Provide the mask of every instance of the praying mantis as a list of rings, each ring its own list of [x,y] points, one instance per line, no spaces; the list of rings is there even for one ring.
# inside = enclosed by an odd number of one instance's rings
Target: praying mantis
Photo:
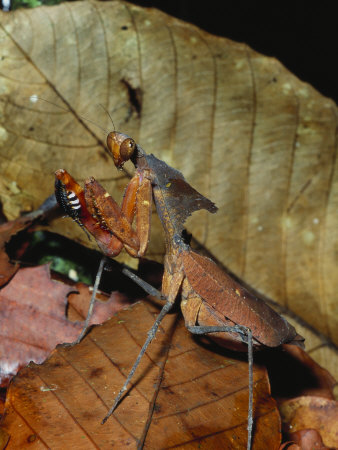
[[[149,156],[131,137],[115,131],[108,134],[107,145],[116,167],[120,169],[126,161],[131,160],[135,167],[135,174],[127,186],[121,207],[116,202],[97,181],[91,178],[85,182],[84,190],[63,168],[56,172],[56,197],[65,212],[94,237],[103,253],[110,258],[116,256],[124,247],[129,254],[135,257],[142,257],[146,251],[150,233],[151,206],[153,197],[165,235],[166,251],[161,293],[126,269],[123,271],[149,293],[165,300],[165,304],[150,331],[137,359],[115,401],[102,423],[106,421],[116,408],[149,344],[154,337],[163,317],[171,310],[177,298],[181,295],[181,308],[187,329],[193,334],[207,334],[219,344],[233,350],[248,351],[249,369],[249,385],[248,432],[247,449],[251,448],[253,420],[253,348],[266,347],[277,347],[285,343],[302,346],[304,340],[286,320],[261,300],[255,297],[216,265],[212,260],[193,251],[185,237],[184,224],[188,216],[201,208],[215,214],[217,207],[212,202],[190,186],[179,171],[171,167],[151,154]],[[136,217],[136,231],[131,225]]]

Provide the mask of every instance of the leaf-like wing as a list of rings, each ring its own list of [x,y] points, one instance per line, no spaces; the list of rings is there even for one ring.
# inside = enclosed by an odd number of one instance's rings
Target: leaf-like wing
[[[297,333],[293,326],[288,323],[285,319],[271,308],[262,300],[254,296],[222,270],[211,260],[192,251],[184,251],[182,255],[185,273],[189,282],[195,291],[214,309],[227,318],[236,323],[250,328],[254,338],[266,346],[275,347],[285,343],[293,343],[300,344],[304,340]]]
[[[165,162],[160,160],[153,155],[147,155],[146,160],[154,176],[154,196],[157,208],[157,212],[162,223],[164,229],[170,232],[170,234],[177,234],[181,235],[186,219],[195,211],[204,209],[212,213],[216,213],[217,209],[214,203],[194,189],[185,179],[182,173],[166,164]]]

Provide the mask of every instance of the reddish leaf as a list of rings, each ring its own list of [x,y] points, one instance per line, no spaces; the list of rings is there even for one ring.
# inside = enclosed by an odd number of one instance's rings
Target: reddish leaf
[[[22,448],[30,440],[35,439],[35,444],[55,448],[60,446],[60,435],[69,448],[90,448],[94,446],[101,448],[135,448],[143,439],[145,448],[166,448],[175,446],[242,449],[246,444],[247,433],[248,369],[246,361],[231,358],[235,355],[213,345],[202,346],[187,332],[182,321],[173,314],[166,316],[160,329],[141,362],[133,380],[133,384],[113,415],[104,426],[100,424],[135,360],[158,311],[157,307],[152,304],[138,303],[129,309],[120,312],[107,323],[93,329],[78,346],[65,348],[58,347],[47,361],[40,367],[32,363],[13,379],[7,395],[4,428],[11,436],[7,449]],[[255,386],[255,431],[253,448],[278,449],[280,442],[280,420],[275,404],[269,394],[269,385],[265,369],[255,366],[254,374]]]
[[[21,269],[6,287],[1,290],[0,295],[1,339],[1,384],[5,385],[10,377],[14,375],[20,367],[24,366],[30,361],[41,363],[58,343],[73,342],[81,331],[81,325],[67,320],[65,315],[67,300],[66,296],[74,289],[62,283],[51,280],[48,265],[33,268]]]

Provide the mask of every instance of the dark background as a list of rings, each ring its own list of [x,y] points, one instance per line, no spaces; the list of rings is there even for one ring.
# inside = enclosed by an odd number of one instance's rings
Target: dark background
[[[308,82],[324,95],[333,98],[338,104],[338,70],[337,66],[338,32],[338,17],[336,11],[336,2],[322,1],[314,4],[301,0],[279,2],[256,0],[239,0],[235,1],[219,0],[208,0],[201,2],[190,0],[173,0],[139,1],[130,1],[141,6],[155,7],[183,20],[190,22],[211,33],[229,38],[236,41],[246,43],[255,50],[266,55],[273,56],[279,60],[292,72],[302,80]]]

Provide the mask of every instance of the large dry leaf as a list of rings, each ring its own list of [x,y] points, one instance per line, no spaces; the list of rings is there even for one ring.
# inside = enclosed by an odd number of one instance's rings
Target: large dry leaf
[[[337,261],[338,235],[337,217],[338,189],[336,162],[337,109],[335,104],[295,77],[276,60],[261,55],[244,45],[213,36],[155,10],[143,9],[124,2],[83,2],[0,15],[1,73],[0,84],[1,126],[0,130],[1,162],[0,194],[5,213],[12,219],[21,209],[34,208],[53,187],[53,171],[64,166],[79,182],[92,174],[116,197],[128,180],[113,168],[104,151],[104,135],[93,125],[80,118],[80,114],[93,118],[104,127],[112,127],[106,114],[95,105],[101,103],[112,112],[116,127],[133,136],[145,149],[180,170],[196,189],[214,201],[221,208],[216,216],[200,213],[190,220],[189,230],[228,268],[261,293],[287,306],[337,343],[338,337],[336,294],[338,290]],[[83,242],[86,237],[69,220],[57,223],[56,229]],[[72,113],[66,113],[47,103],[34,103],[27,100],[33,93],[71,109]],[[160,254],[162,236],[158,227],[153,232],[150,254]],[[14,182],[17,187],[15,194],[10,189]]]
[[[246,438],[248,389],[247,361],[230,357],[228,352],[218,349],[214,344],[211,348],[200,346],[185,328],[183,322],[174,314],[166,316],[155,338],[142,360],[133,380],[133,387],[122,401],[113,416],[102,427],[101,422],[132,365],[159,310],[153,304],[138,303],[128,310],[124,310],[104,325],[97,327],[78,345],[72,348],[59,347],[42,366],[32,364],[21,371],[12,382],[7,395],[5,417],[2,425],[11,436],[7,449],[27,448],[33,440],[38,447],[66,448],[136,448],[137,442],[145,440],[145,449],[167,448],[183,444],[185,448],[224,448],[241,449],[245,446]],[[269,386],[265,369],[255,365],[254,375],[255,385],[255,431],[253,448],[278,449],[280,441],[280,420],[274,402],[269,395]]]

